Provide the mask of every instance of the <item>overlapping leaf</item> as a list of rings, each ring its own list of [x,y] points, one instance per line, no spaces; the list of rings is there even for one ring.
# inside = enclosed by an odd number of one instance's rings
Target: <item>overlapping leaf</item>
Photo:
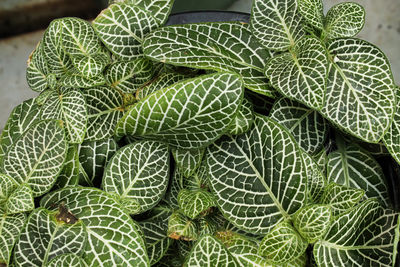
[[[298,41],[305,33],[302,28],[301,23],[301,18],[297,11],[297,0],[272,0],[268,1],[260,0],[255,0],[252,7],[251,27],[253,35],[257,38],[262,45],[269,49],[282,51],[294,46],[296,41]]]
[[[243,90],[241,80],[237,75],[230,73],[215,73],[183,81],[158,91],[134,105],[123,117],[116,126],[116,135],[120,137],[127,135],[139,136],[150,139],[154,139],[167,142],[172,146],[179,149],[197,149],[208,145],[222,135],[233,119],[242,101]]]
[[[144,86],[139,88],[136,93],[136,97],[138,100],[144,98],[158,90],[162,89],[180,81],[186,78],[187,78],[187,76],[177,73],[172,72],[168,73],[164,73],[157,76],[157,77],[150,81],[150,83],[145,85]]]
[[[203,190],[192,191],[186,189],[182,189],[178,195],[178,203],[181,212],[190,218],[194,219],[202,213],[206,211],[210,208],[216,205],[214,197],[210,192]]]
[[[345,131],[359,138],[368,142],[378,142],[387,130],[390,125],[391,119],[395,109],[395,95],[393,78],[387,58],[378,48],[367,42],[359,39],[348,38],[346,39],[337,39],[332,41],[327,44],[330,56],[330,67],[328,71],[328,76],[325,106],[322,110],[322,114],[332,122]]]
[[[183,214],[178,211],[176,211],[169,217],[168,226],[168,232],[167,230],[168,237],[172,238],[172,239],[188,241],[197,240],[198,236],[198,226],[196,222],[196,221],[191,220]]]
[[[46,120],[38,123],[30,127],[10,148],[8,152],[5,156],[2,168],[4,173],[12,177],[19,184],[27,184],[31,187],[34,197],[39,196],[48,191],[52,186],[56,180],[57,176],[61,170],[67,153],[67,145],[65,138],[64,130],[61,125],[60,121],[50,120]]]
[[[185,180],[186,180],[182,173],[175,168],[175,169],[171,178],[169,184],[167,191],[165,195],[164,200],[168,205],[169,206],[174,209],[178,209],[179,207],[177,198],[180,191],[182,189],[185,187]]]
[[[166,63],[188,67],[221,71],[234,71],[242,76],[245,87],[258,93],[270,96],[275,96],[274,91],[268,86],[267,81],[263,74],[263,69],[266,61],[270,56],[269,52],[260,46],[249,30],[249,26],[238,22],[220,22],[216,23],[205,23],[181,25],[165,27],[157,30],[148,35],[143,44],[144,50],[144,54],[152,59]]]
[[[48,68],[47,63],[44,56],[42,41],[40,41],[37,45],[35,49],[29,57],[27,64],[27,70],[26,74],[27,82],[29,86],[33,91],[40,92],[44,90],[49,87],[47,80]]]
[[[270,118],[278,122],[283,126],[288,129],[302,149],[304,149],[306,153],[313,154],[318,153],[323,147],[328,131],[328,125],[321,115],[317,112],[308,108],[297,102],[284,98],[283,98],[275,102],[270,114]]]
[[[245,98],[244,98],[241,106],[233,121],[229,127],[229,134],[238,135],[238,134],[242,134],[250,130],[254,121],[253,107],[249,100]]]
[[[85,266],[82,259],[74,254],[63,254],[53,258],[46,266],[47,267],[72,267],[70,266],[79,267],[83,267]]]
[[[88,55],[89,56],[83,55],[75,55],[71,59],[72,62],[74,66],[84,77],[89,78],[95,77],[101,75],[104,69],[109,62],[110,60],[109,55],[105,53],[96,53],[98,54]]]
[[[166,191],[169,179],[169,154],[168,147],[164,144],[154,141],[150,141],[142,140],[124,147],[115,154],[106,167],[103,179],[102,186],[105,191],[114,194],[118,196],[121,203],[124,203],[124,208],[131,214],[136,214],[144,212],[154,207],[162,198]]]
[[[305,152],[302,154],[304,161],[307,177],[307,183],[308,181],[307,188],[309,196],[309,200],[310,200],[315,203],[319,203],[318,201],[324,191],[327,182],[325,177],[318,165],[313,158],[306,153]]]
[[[66,186],[73,185],[78,185],[79,181],[83,178],[80,178],[81,174],[82,176],[86,175],[82,169],[82,167],[79,161],[78,146],[79,145],[71,144],[68,147],[68,149],[65,161],[62,169],[60,173],[57,178],[57,180],[55,186],[57,188],[62,188]]]
[[[394,233],[399,226],[398,215],[392,211],[384,210],[375,200],[367,200],[333,222],[324,239],[315,243],[313,253],[318,266],[323,266],[332,267],[338,264],[344,267],[351,266],[375,266],[380,267],[392,266],[396,248],[395,242],[398,242],[398,234]]]
[[[84,227],[80,221],[78,221],[73,224],[67,224],[57,221],[55,213],[42,208],[39,208],[32,212],[28,219],[25,227],[22,231],[18,241],[15,246],[14,257],[15,266],[46,266],[48,262],[58,255],[69,253],[80,255],[83,251],[85,244],[86,236]]]
[[[62,120],[64,123],[66,134],[67,141],[70,143],[75,143],[79,144],[83,142],[85,136],[87,124],[87,117],[86,102],[84,97],[80,91],[76,90],[64,90],[59,92],[55,91],[50,94],[42,108],[41,119],[51,119]]]
[[[4,204],[4,202],[6,202],[8,198],[14,190],[18,187],[18,183],[11,177],[7,175],[3,174],[0,173],[0,206]]]
[[[364,8],[360,4],[350,2],[347,2],[334,5],[328,12],[325,19],[325,26],[324,33],[326,37],[331,39],[343,37],[352,37],[359,33],[364,26],[365,18],[365,12]]]
[[[201,163],[205,149],[188,150],[176,149],[177,150],[172,150],[172,152],[176,165],[176,166],[183,176],[188,177],[194,174],[194,173],[197,169]]]
[[[100,86],[98,87],[94,87],[83,91],[82,93],[86,100],[87,105],[88,121],[87,131],[86,133],[85,140],[90,141],[94,141],[107,139],[113,136],[115,127],[118,121],[122,117],[124,109],[123,104],[123,98],[119,92],[111,88],[104,86]]]
[[[386,147],[392,156],[396,161],[400,163],[400,105],[398,104],[397,103],[396,111],[394,115],[393,120],[387,133],[383,136],[383,141]],[[396,94],[397,100],[399,103],[400,95],[400,88],[396,86]]]
[[[300,102],[308,106],[317,110],[321,109],[324,103],[326,76],[328,62],[324,46],[318,38],[314,37],[304,37],[296,42],[293,48],[288,53],[284,53],[276,56],[267,61],[265,70],[266,76],[270,79],[272,86],[285,96]]]
[[[66,188],[53,192],[42,199],[41,206],[50,208],[56,204],[64,202],[74,216],[80,220],[85,227],[87,237],[87,241],[84,248],[83,259],[88,266],[112,266],[119,265],[136,266],[140,267],[149,265],[146,249],[139,227],[123,210],[117,201],[106,193],[100,190],[92,188],[76,187],[66,187]],[[118,239],[114,238],[118,235]]]
[[[306,199],[306,187],[307,180],[300,149],[290,134],[279,124],[263,116],[256,116],[255,123],[252,130],[242,135],[234,137],[223,137],[208,148],[207,161],[209,168],[210,184],[217,198],[217,203],[226,217],[237,226],[245,230],[260,234],[268,233],[275,225],[287,218],[303,206]]]
[[[324,26],[324,22],[323,5],[322,0],[297,0],[298,6],[298,10],[299,12],[309,25],[316,28],[320,30],[322,30]]]
[[[283,222],[279,224],[266,235],[261,242],[259,248],[259,254],[265,257],[270,261],[277,264],[288,263],[294,260],[304,254],[307,248],[308,244],[296,231],[290,223],[286,222]]]
[[[151,79],[153,74],[153,66],[150,60],[143,58],[139,58],[132,61],[124,61],[116,62],[107,67],[104,74],[106,80],[108,85],[113,88],[118,90],[124,93],[134,93],[139,87],[143,85]]]
[[[136,5],[126,2],[128,3],[117,3],[110,5],[107,9],[103,10],[93,22],[93,27],[101,40],[112,53],[119,58],[126,60],[130,60],[138,57],[142,54],[141,47],[141,43],[146,35],[151,31],[157,28],[158,24],[155,18],[146,10]]]
[[[19,214],[9,215],[5,214],[1,214],[0,223],[0,264],[4,264],[7,266],[9,265],[12,250],[16,241],[22,230],[26,220],[26,216],[23,212]]]
[[[35,208],[32,191],[28,185],[24,184],[22,184],[15,188],[11,194],[9,195],[7,200],[5,204],[5,207],[7,214],[15,214],[30,211],[34,209]]]

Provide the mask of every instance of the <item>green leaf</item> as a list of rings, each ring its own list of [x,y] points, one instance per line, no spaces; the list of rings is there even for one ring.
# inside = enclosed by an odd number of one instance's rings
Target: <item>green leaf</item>
[[[283,98],[276,101],[270,113],[270,118],[278,122],[288,130],[293,136],[299,145],[306,153],[313,154],[317,153],[323,149],[328,131],[328,124],[319,113],[311,109],[310,109],[299,103],[285,98]]]
[[[217,22],[213,23],[202,23],[171,26],[158,29],[147,36],[143,43],[144,54],[151,59],[179,66],[220,71],[230,71],[238,73],[243,79],[245,87],[258,93],[270,96],[275,96],[275,92],[269,87],[263,73],[263,69],[266,61],[270,56],[269,51],[262,47],[252,35],[248,26],[239,22]]]
[[[62,46],[62,19],[60,20],[53,20],[45,32],[43,38],[43,48],[44,56],[46,60],[49,70],[58,77],[60,77],[70,70],[73,66],[71,61],[68,55],[64,50]]]
[[[281,54],[274,57],[267,61],[265,69],[266,76],[270,79],[272,86],[285,96],[300,102],[314,109],[319,110],[323,107],[325,95],[325,87],[328,62],[324,46],[318,38],[312,37],[304,37],[296,42],[290,52]]]
[[[267,115],[275,102],[275,99],[262,95],[261,95],[249,90],[245,90],[245,98],[251,102],[253,106],[255,112],[266,115],[266,113]]]
[[[361,189],[357,189],[344,186],[332,183],[326,187],[324,192],[320,200],[320,203],[329,205],[331,207],[333,216],[338,216],[343,213],[347,211],[357,204],[363,197],[365,193],[365,191]]]
[[[54,213],[42,208],[39,208],[32,212],[28,219],[26,226],[22,231],[18,241],[15,246],[14,257],[15,266],[46,266],[48,262],[58,255],[69,253],[77,254],[78,255],[82,253],[85,245],[86,237],[84,226],[79,220],[74,223],[66,223],[58,220],[59,214]]]
[[[214,197],[210,192],[203,190],[192,191],[185,189],[181,189],[178,195],[178,204],[182,213],[192,219],[194,219],[207,210],[216,205]]]
[[[9,195],[7,200],[5,204],[6,212],[8,214],[15,214],[30,211],[34,209],[35,208],[32,190],[31,190],[29,186],[25,184],[23,184],[16,187],[13,192]]]
[[[131,60],[141,56],[142,52],[141,45],[144,37],[150,32],[154,30],[158,27],[158,24],[154,17],[146,10],[133,4],[127,3],[116,3],[109,6],[107,9],[103,10],[93,22],[93,27],[99,37],[109,50],[117,57],[126,60]]]
[[[5,156],[2,168],[4,173],[14,178],[18,184],[26,184],[31,187],[34,197],[40,196],[49,190],[55,182],[57,176],[61,170],[67,153],[67,144],[65,140],[64,131],[60,124],[60,121],[50,120],[42,121],[30,127],[10,148],[8,152]]]
[[[241,266],[236,260],[223,245],[223,244],[214,237],[207,235],[201,237],[192,249],[189,256],[183,266],[188,267],[209,266],[222,266],[237,267]]]
[[[322,30],[324,26],[323,23],[324,23],[323,4],[321,0],[297,0],[298,6],[298,10],[307,23],[309,25],[318,29],[318,30]]]
[[[100,86],[98,87],[94,87],[83,91],[82,93],[87,102],[88,123],[85,141],[94,141],[107,139],[113,137],[115,127],[118,121],[122,118],[124,109],[123,106],[123,98],[119,92],[113,89],[105,86]]]
[[[150,260],[150,264],[153,265],[161,260],[161,258],[165,255],[173,240],[167,236],[168,226],[168,219],[164,220],[158,221],[151,220],[147,220],[139,223],[143,231],[146,243],[147,251]]]
[[[74,254],[63,254],[53,258],[46,266],[47,267],[72,267],[70,266],[79,267],[85,267],[83,260],[79,257]]]
[[[197,240],[198,236],[198,226],[196,222],[196,221],[191,220],[187,217],[178,211],[176,211],[169,217],[168,224],[168,229],[167,234],[169,238],[180,240],[188,241]]]
[[[69,54],[72,58],[82,56],[88,56],[97,54],[101,49],[101,43],[90,24],[90,23],[84,20],[76,18],[63,18],[58,20],[61,25],[62,30],[61,39],[63,49]]]
[[[72,62],[74,66],[84,77],[89,78],[95,77],[101,75],[103,71],[106,66],[110,61],[109,55],[104,53],[97,53],[99,54],[89,55],[90,56],[82,55],[74,55],[74,57],[72,57]]]
[[[242,84],[239,76],[231,73],[216,73],[182,81],[158,91],[134,105],[123,117],[116,126],[116,135],[120,137],[127,135],[139,136],[144,138],[153,139],[166,142],[176,149],[197,149],[206,146],[221,136],[225,131],[233,119],[237,111],[242,100],[243,90]]]
[[[126,202],[127,200],[136,202],[138,205],[131,208],[128,206],[124,206],[130,214],[136,214],[144,212],[154,207],[163,197],[167,188],[169,177],[169,154],[168,147],[164,144],[154,141],[150,141],[142,140],[124,147],[117,152],[106,166],[102,184],[102,188],[107,192],[117,195],[121,201]]]
[[[102,75],[90,78],[86,78],[80,74],[74,73],[72,74],[67,74],[61,77],[60,81],[59,79],[59,84],[64,87],[69,88],[80,88],[82,89],[89,88],[102,85],[106,82],[103,76]]]
[[[164,200],[168,205],[169,206],[174,209],[179,209],[178,200],[178,195],[181,189],[185,188],[185,180],[186,180],[182,173],[176,168],[175,169],[169,183],[169,186],[165,195]]]
[[[0,223],[0,264],[5,263],[7,267],[10,262],[11,255],[14,245],[18,238],[22,230],[26,220],[26,216],[23,212],[19,214],[9,215],[5,214],[1,214]]]
[[[85,136],[87,125],[87,117],[86,102],[84,97],[80,91],[76,90],[63,90],[59,92],[54,91],[48,98],[42,108],[41,119],[48,119],[63,120],[66,132],[66,137],[68,142],[71,143],[79,144],[83,142]]]
[[[307,183],[307,188],[309,196],[309,200],[310,200],[315,203],[319,203],[319,199],[324,191],[327,182],[325,177],[318,165],[311,156],[304,152],[302,155],[304,160],[307,177],[308,185]]]
[[[107,163],[114,154],[118,149],[118,145],[115,140],[111,138],[98,141],[86,141],[81,144],[78,149],[79,151],[79,161],[84,171],[87,175],[89,180],[89,185],[100,185],[103,174],[104,169]]]
[[[262,45],[269,49],[282,51],[294,46],[296,41],[298,41],[305,33],[301,25],[301,18],[297,11],[297,0],[272,0],[268,1],[262,0],[254,0],[251,13],[251,29],[253,34],[259,41]]]
[[[338,150],[333,152],[328,155],[327,174],[328,181],[356,189],[361,189],[365,191],[365,196],[369,198],[378,198],[380,202],[387,206],[389,203],[388,190],[386,184],[384,175],[380,165],[374,158],[355,144],[340,145],[338,142]]]
[[[385,146],[395,160],[400,163],[400,104],[397,104],[396,111],[394,115],[393,120],[387,132],[383,137],[383,141]],[[398,102],[400,98],[400,88],[396,86],[396,96]]]
[[[84,175],[82,172],[82,168],[79,161],[79,156],[78,145],[72,144],[71,143],[68,147],[66,158],[62,169],[57,179],[55,186],[57,189],[62,188],[66,186],[73,185],[78,185],[80,179],[80,175]]]
[[[313,253],[318,266],[322,266],[331,267],[340,265],[344,267],[351,266],[374,266],[381,267],[392,266],[394,259],[392,258],[397,249],[395,243],[398,242],[395,232],[399,226],[398,215],[392,211],[383,209],[378,202],[371,200],[367,200],[356,207],[333,222],[331,226],[323,240],[317,242],[314,246]]]
[[[294,260],[302,255],[307,250],[308,244],[296,231],[290,223],[286,222],[282,222],[273,229],[264,237],[259,246],[259,254],[265,257],[273,263],[288,263]]]
[[[47,76],[48,72],[47,64],[44,58],[43,48],[42,47],[41,42],[39,42],[34,50],[28,59],[26,75],[28,85],[33,91],[37,92],[41,92],[47,88],[48,88]]]
[[[328,229],[331,223],[332,214],[330,205],[323,205],[317,204],[313,205],[307,206],[300,210],[295,215],[293,220],[293,224],[295,228],[300,234],[308,243],[312,243],[322,238]]]
[[[348,38],[333,40],[327,44],[330,61],[330,68],[328,72],[327,88],[325,106],[321,111],[324,116],[337,126],[349,133],[367,142],[378,142],[385,133],[390,125],[393,114],[395,110],[395,95],[393,78],[388,61],[384,54],[377,48],[371,44],[365,41],[357,39]]]
[[[7,175],[0,173],[0,206],[5,202],[12,193],[18,186],[18,183],[11,177]]]
[[[183,176],[188,177],[192,176],[200,165],[205,151],[205,149],[188,150],[178,149],[173,149],[172,152],[176,165],[176,166]]]
[[[149,265],[145,244],[140,229],[139,225],[132,220],[129,215],[124,212],[122,208],[115,199],[103,191],[94,188],[76,187],[66,187],[66,188],[53,192],[45,196],[41,201],[41,206],[49,208],[57,204],[64,202],[74,216],[80,220],[85,227],[87,238],[84,249],[83,258],[87,266],[114,266],[118,265],[143,267]]]
[[[155,92],[156,91],[172,85],[188,77],[184,76],[186,75],[170,72],[172,73],[165,73],[161,74],[152,80],[151,79],[150,83],[143,86],[138,89],[136,93],[136,98],[138,99],[142,99]]]
[[[343,37],[352,37],[356,35],[360,32],[364,25],[365,21],[365,12],[364,8],[360,4],[350,2],[346,2],[335,5],[328,12],[325,19],[325,26],[324,33],[327,38],[333,39]]]
[[[233,137],[225,136],[209,147],[206,155],[210,178],[210,184],[217,198],[217,203],[226,218],[241,229],[258,234],[266,234],[278,223],[288,218],[305,204],[306,196],[307,178],[300,149],[289,132],[277,123],[265,117],[258,115],[255,119],[253,129],[245,134]]]
[[[35,99],[30,99],[25,101],[21,104],[15,107],[11,113],[9,118],[4,128],[0,137],[0,163],[12,144],[29,128],[40,120],[41,113],[40,108],[35,102]]]
[[[239,110],[230,126],[229,127],[229,134],[235,135],[242,134],[250,130],[254,121],[253,107],[250,101],[245,98],[244,97],[242,104],[239,109]]]
[[[153,74],[153,66],[150,60],[143,58],[138,58],[132,61],[126,61],[116,62],[108,66],[104,74],[106,80],[108,85],[113,88],[118,90],[123,93],[134,93],[138,88],[142,86],[152,78]]]

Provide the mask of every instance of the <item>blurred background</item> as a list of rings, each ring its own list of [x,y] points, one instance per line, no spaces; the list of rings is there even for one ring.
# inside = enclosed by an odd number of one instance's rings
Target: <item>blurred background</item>
[[[108,0],[0,0],[0,131],[1,131],[12,109],[24,100],[38,95],[29,89],[25,79],[26,61],[29,55],[36,45],[51,20],[59,17],[74,16],[93,20],[99,12],[107,6]],[[396,83],[400,85],[400,0],[351,0],[359,3],[365,7],[367,13],[366,24],[359,37],[367,40],[379,46],[387,55],[392,65]],[[252,0],[175,0],[172,13],[197,10],[225,10],[245,12],[249,13],[251,8]],[[332,6],[345,0],[324,0],[326,12]]]

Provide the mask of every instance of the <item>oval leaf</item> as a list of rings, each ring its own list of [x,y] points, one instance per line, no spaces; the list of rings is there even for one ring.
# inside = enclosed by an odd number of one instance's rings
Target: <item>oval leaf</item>
[[[205,149],[188,150],[176,149],[177,150],[172,150],[172,152],[176,165],[176,166],[183,176],[188,177],[194,174],[194,173],[197,169],[201,163]]]
[[[7,214],[13,214],[25,212],[33,210],[35,208],[33,196],[32,191],[28,185],[24,184],[22,184],[15,188],[14,190],[9,196],[5,204]]]
[[[244,97],[242,104],[239,109],[239,110],[229,128],[229,134],[236,135],[242,134],[250,130],[253,124],[254,120],[253,107],[249,100],[245,99]]]
[[[202,213],[206,211],[215,205],[215,201],[213,196],[210,192],[203,190],[192,191],[183,189],[178,193],[178,203],[181,212],[190,218],[194,219]]]
[[[26,221],[26,216],[23,212],[19,214],[9,215],[5,214],[1,214],[0,221],[0,265],[5,264],[5,266],[8,266],[11,257],[11,253],[13,249],[14,245],[18,238],[23,228]]]
[[[190,241],[195,240],[198,238],[198,226],[196,222],[191,220],[187,217],[178,211],[175,211],[169,218],[168,225],[168,229],[167,233],[170,238],[178,240]]]
[[[323,9],[323,5],[322,0],[297,0],[299,12],[309,25],[321,30],[323,29],[323,22],[324,18]]]

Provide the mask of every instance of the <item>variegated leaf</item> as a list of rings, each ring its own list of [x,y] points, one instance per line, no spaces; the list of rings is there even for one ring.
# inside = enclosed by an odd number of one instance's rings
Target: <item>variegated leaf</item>
[[[318,266],[322,266],[331,267],[339,265],[345,267],[349,266],[356,267],[374,266],[381,267],[392,266],[394,263],[393,255],[396,254],[398,238],[398,229],[399,225],[398,214],[388,210],[384,210],[375,200],[367,200],[356,207],[333,222],[325,237],[314,245],[313,253]]]
[[[63,254],[53,258],[46,266],[47,267],[85,267],[85,265],[81,257],[79,257],[75,254]]]
[[[271,0],[267,1],[263,0],[255,0],[252,7],[251,26],[252,33],[259,41],[262,45],[269,49],[282,51],[294,46],[296,42],[305,34],[301,24],[301,18],[297,11],[297,0]]]
[[[18,183],[11,177],[7,175],[0,173],[0,206],[1,206],[6,202],[8,198],[12,193],[18,186]]]
[[[253,107],[250,101],[245,98],[244,97],[242,104],[239,109],[239,110],[230,126],[229,127],[228,133],[233,135],[237,135],[242,134],[250,130],[254,121]]]
[[[84,97],[80,91],[76,90],[63,90],[59,92],[55,91],[48,97],[42,109],[41,119],[50,119],[63,120],[66,132],[66,137],[68,142],[71,143],[79,144],[83,142],[85,136],[87,125],[87,117],[86,102]]]
[[[164,88],[172,85],[188,77],[182,74],[171,72],[167,72],[169,73],[163,73],[159,75],[150,81],[149,84],[146,84],[139,88],[136,93],[136,97],[138,100],[142,99],[155,92]]]
[[[103,172],[105,167],[107,163],[110,159],[115,153],[118,149],[118,145],[114,139],[111,138],[98,141],[86,141],[81,144],[78,148],[79,152],[79,161],[84,171],[88,176],[88,180],[85,184],[93,186],[94,185],[99,186],[101,183],[101,179],[103,176]]]
[[[89,88],[97,86],[104,85],[106,82],[103,76],[102,75],[93,77],[91,78],[87,78],[81,75],[81,74],[74,73],[72,74],[66,74],[60,78],[59,83],[62,86],[68,88],[80,88],[82,89]]]
[[[216,205],[214,197],[210,192],[203,190],[199,190],[193,191],[185,189],[181,189],[178,195],[178,204],[182,213],[192,219],[194,219],[200,215],[201,213],[205,212],[212,207]]]
[[[352,37],[356,35],[360,32],[364,25],[365,21],[365,12],[364,8],[360,5],[356,3],[350,2],[346,2],[344,3],[340,3],[332,7],[328,12],[325,19],[325,26],[324,33],[325,37],[332,39],[343,37]]]
[[[297,0],[299,13],[300,13],[310,27],[311,26],[317,28],[318,30],[322,30],[324,26],[324,22],[323,5],[322,0]]]
[[[278,122],[287,129],[292,134],[296,141],[305,152],[311,154],[318,153],[323,148],[328,132],[328,125],[321,115],[317,112],[311,109],[310,109],[299,103],[285,98],[283,98],[276,101],[270,113],[270,118]]]
[[[267,258],[271,262],[277,264],[288,263],[294,260],[304,254],[308,246],[308,244],[296,231],[290,223],[286,222],[281,222],[266,235],[261,242],[259,246],[259,254]]]
[[[110,61],[110,59],[108,55],[104,53],[96,53],[98,54],[88,55],[90,56],[82,55],[74,55],[71,59],[72,62],[74,66],[79,72],[83,77],[90,78],[95,77],[101,75],[103,71],[106,66]]]
[[[31,188],[27,185],[26,184],[22,184],[22,185],[17,186],[9,196],[5,204],[6,213],[9,214],[14,214],[31,211],[35,208],[33,196]]]
[[[174,2],[174,0],[109,0],[109,4],[111,4],[119,2],[124,2],[131,3],[137,5],[150,12],[152,16],[156,19],[157,23],[161,26],[165,23],[169,15]]]
[[[151,61],[147,59],[143,58],[138,58],[132,61],[122,61],[116,62],[107,67],[104,74],[106,80],[108,85],[113,88],[118,90],[123,93],[134,93],[139,87],[143,86],[146,82],[150,81],[153,75],[153,67]]]
[[[186,261],[184,265],[186,267],[211,266],[222,266],[237,267],[241,266],[231,254],[223,245],[223,244],[214,237],[207,235],[200,238],[192,249],[189,256]]]
[[[37,92],[41,92],[45,90],[45,89],[49,87],[47,80],[48,69],[46,61],[44,57],[43,49],[41,43],[40,41],[30,56],[27,63],[27,69],[26,74],[27,82],[29,86],[33,91]]]
[[[103,10],[93,22],[93,27],[99,37],[109,50],[116,56],[121,59],[127,60],[131,60],[141,56],[142,52],[141,45],[144,37],[150,32],[158,27],[158,23],[151,13],[136,5],[129,3],[116,3],[109,6],[107,9]]]
[[[322,114],[338,127],[351,134],[367,142],[378,142],[385,133],[390,125],[392,116],[395,110],[395,95],[393,78],[387,58],[378,48],[367,42],[359,39],[348,38],[346,39],[337,39],[332,41],[327,44],[327,48],[329,52],[330,66],[328,73],[327,89],[325,105],[322,110]]]
[[[2,159],[7,152],[10,147],[30,126],[39,121],[41,116],[40,107],[35,103],[35,99],[29,99],[14,108],[10,115],[8,120],[4,128],[0,137],[0,164]]]
[[[73,185],[78,185],[80,180],[80,176],[87,175],[82,173],[82,168],[79,161],[78,146],[79,145],[74,144],[70,144],[68,147],[66,158],[62,169],[60,173],[57,178],[56,185],[55,183],[55,188],[62,188],[66,186]]]
[[[269,87],[263,73],[263,69],[266,61],[270,56],[269,51],[261,47],[257,40],[252,36],[248,25],[237,22],[218,22],[214,23],[206,23],[179,25],[161,28],[153,32],[147,36],[143,44],[144,50],[144,54],[152,59],[166,63],[182,66],[220,71],[231,71],[240,74],[243,79],[245,87],[258,93],[270,96],[275,96],[275,92]]]
[[[194,173],[197,169],[201,163],[205,149],[186,150],[180,149],[173,149],[172,152],[176,165],[176,166],[183,176],[188,177],[189,177],[194,174]]]
[[[394,115],[393,120],[387,133],[384,135],[383,140],[385,146],[395,160],[399,163],[400,163],[400,103],[398,103],[396,109],[396,111]],[[399,102],[400,96],[400,87],[396,87],[396,97],[398,102]]]
[[[260,114],[267,115],[271,109],[274,104],[275,100],[275,99],[268,97],[264,95],[258,94],[254,92],[249,90],[245,90],[245,98],[251,102],[253,106],[254,111]]]
[[[74,187],[66,187],[66,188],[50,193],[41,200],[41,206],[51,208],[55,204],[64,203],[69,208],[69,212],[79,219],[85,227],[87,237],[87,241],[84,248],[83,259],[87,266],[114,266],[118,265],[143,267],[149,266],[149,262],[144,241],[138,224],[133,221],[130,216],[125,213],[122,208],[113,197],[103,191],[94,188]]]
[[[43,38],[43,50],[44,54],[48,67],[51,71],[56,77],[60,77],[70,70],[73,66],[71,61],[68,55],[64,50],[62,46],[62,20],[53,20],[45,32]]]
[[[206,156],[209,168],[210,184],[217,198],[218,205],[225,216],[235,225],[244,230],[258,234],[268,233],[278,223],[288,218],[305,204],[306,196],[307,178],[300,149],[289,132],[277,123],[265,117],[258,115],[255,120],[253,129],[242,135],[231,137],[227,136],[223,137],[208,148]]]
[[[196,222],[196,221],[191,220],[187,217],[178,211],[176,211],[169,217],[168,224],[168,232],[167,230],[168,237],[172,238],[172,239],[188,241],[197,240],[198,236],[198,226]]]
[[[139,136],[144,138],[153,139],[166,142],[175,148],[180,149],[197,149],[206,146],[221,136],[225,131],[233,119],[242,101],[243,91],[242,83],[240,79],[236,74],[228,73],[216,73],[182,81],[158,91],[134,105],[123,117],[116,126],[116,135],[120,137],[127,135]]]
[[[14,178],[18,184],[27,184],[31,187],[34,197],[40,196],[49,190],[55,182],[57,176],[61,170],[67,153],[67,144],[65,140],[65,134],[60,121],[50,120],[46,120],[38,123],[30,127],[10,148],[8,152],[5,156],[2,168],[4,173]]]
[[[304,37],[296,42],[290,52],[284,53],[276,56],[267,61],[265,69],[266,76],[270,79],[272,86],[285,96],[300,102],[314,109],[319,110],[323,107],[325,95],[325,87],[328,62],[324,46],[318,38],[314,37]]]
[[[305,240],[309,243],[313,243],[318,240],[322,238],[328,229],[331,223],[332,216],[331,207],[326,205],[315,204],[317,205],[313,205],[307,206],[300,210],[295,215],[293,220],[293,224],[295,228]]]
[[[85,141],[94,141],[107,139],[113,136],[115,127],[117,123],[122,117],[124,109],[123,96],[115,90],[109,87],[103,86],[95,87],[83,91],[82,93],[86,100],[88,117],[88,124]]]
[[[22,230],[26,220],[26,216],[23,212],[19,214],[9,215],[5,214],[1,214],[0,221],[0,265],[9,266],[11,255],[14,245],[18,238]]]
[[[307,182],[308,200],[314,203],[319,203],[319,199],[324,191],[327,182],[325,177],[318,165],[312,157],[307,154],[308,153],[303,152],[302,156],[303,156],[306,171],[307,175]]]
[[[167,188],[169,179],[169,154],[168,147],[164,144],[154,141],[150,141],[142,140],[124,147],[116,152],[116,153],[107,165],[105,169],[102,184],[102,188],[107,192],[117,196],[125,209],[131,214],[138,214],[147,211],[154,207],[163,197]]]
[[[322,196],[320,200],[320,203],[329,205],[331,208],[333,216],[338,216],[343,213],[349,210],[359,202],[363,198],[365,191],[361,189],[352,188],[345,186],[333,183],[331,183],[326,187]]]
[[[328,181],[353,188],[365,190],[365,196],[369,198],[378,198],[380,202],[386,206],[388,206],[389,202],[388,190],[386,184],[384,175],[380,165],[372,156],[355,144],[341,144],[337,138],[338,150],[333,152],[328,155],[327,174]]]
[[[186,180],[182,173],[175,168],[175,169],[169,183],[169,185],[166,193],[164,199],[168,206],[174,209],[179,209],[178,200],[178,195],[181,189],[185,188],[185,180]]]
[[[81,255],[85,246],[86,237],[84,225],[79,220],[73,223],[67,223],[59,220],[59,213],[55,212],[51,212],[43,208],[39,208],[32,212],[15,246],[14,257],[14,262],[16,266],[46,266],[48,262],[58,255],[69,253]]]

